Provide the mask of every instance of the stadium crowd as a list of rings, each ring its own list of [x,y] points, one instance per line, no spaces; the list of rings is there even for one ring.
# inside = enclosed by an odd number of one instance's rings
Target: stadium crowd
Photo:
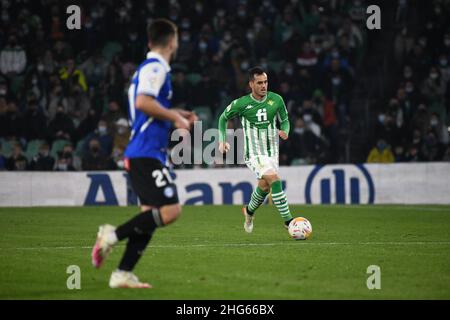
[[[282,95],[289,111],[292,131],[289,140],[280,146],[280,165],[342,162],[342,151],[349,125],[349,105],[355,81],[355,68],[364,55],[366,7],[364,1],[287,0],[281,1],[262,0],[198,1],[171,0],[121,1],[106,0],[80,2],[82,17],[81,30],[69,30],[66,26],[68,2],[53,0],[1,0],[0,33],[0,170],[111,170],[123,168],[123,153],[130,135],[127,118],[127,90],[132,74],[147,52],[146,27],[155,17],[166,17],[178,24],[180,45],[176,60],[172,65],[173,93],[172,106],[196,111],[203,122],[203,129],[216,127],[218,116],[233,99],[248,92],[246,72],[252,65],[260,65],[269,72],[269,89]],[[449,55],[449,46],[429,57],[427,50],[442,48],[431,42],[422,46],[422,39],[429,39],[425,34],[408,47],[401,47],[401,61],[415,76],[399,80],[400,88],[384,113],[380,115],[379,137],[397,149],[396,135],[388,128],[402,119],[406,131],[413,122],[415,114],[425,107],[431,119],[437,118],[442,132],[435,131],[435,139],[441,142],[444,122],[441,116],[432,116],[436,101],[440,106],[445,105],[448,71],[443,64]],[[418,160],[435,160],[444,156],[441,152]],[[418,94],[415,101],[407,91],[412,86]],[[432,135],[423,123],[420,134]],[[399,42],[408,43],[403,33]],[[428,99],[419,99],[419,93]],[[239,126],[237,120],[230,125]]]
[[[395,38],[393,46],[395,63],[399,66],[398,74],[392,94],[377,116],[377,123],[375,127],[375,145],[368,155],[367,162],[386,162],[450,161],[450,149],[449,138],[450,116],[450,26],[448,18],[450,14],[450,2],[435,1],[430,5],[424,6],[422,20],[414,20],[410,12],[409,16],[406,8],[398,7],[397,17],[400,28]]]

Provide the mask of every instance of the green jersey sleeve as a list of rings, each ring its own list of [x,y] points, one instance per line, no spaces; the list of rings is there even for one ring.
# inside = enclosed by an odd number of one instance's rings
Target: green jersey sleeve
[[[220,140],[221,142],[226,141],[226,136],[227,122],[228,120],[240,115],[241,107],[238,101],[238,99],[236,99],[228,105],[224,111],[219,118],[218,125],[219,123],[219,130]]]
[[[286,133],[288,136],[289,134],[290,128],[290,124],[287,109],[285,103],[281,96],[279,98],[280,103],[279,101],[278,115],[280,123],[280,129]]]

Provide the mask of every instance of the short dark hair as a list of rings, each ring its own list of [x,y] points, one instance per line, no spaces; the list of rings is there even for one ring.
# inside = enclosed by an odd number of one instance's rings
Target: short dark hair
[[[249,69],[248,74],[248,81],[253,81],[255,76],[256,75],[260,75],[266,72],[264,70],[263,68],[259,66],[252,67],[254,68]]]
[[[147,30],[148,40],[151,46],[166,46],[169,42],[172,36],[176,35],[177,31],[177,28],[175,24],[167,19],[160,18],[155,20],[148,26]]]

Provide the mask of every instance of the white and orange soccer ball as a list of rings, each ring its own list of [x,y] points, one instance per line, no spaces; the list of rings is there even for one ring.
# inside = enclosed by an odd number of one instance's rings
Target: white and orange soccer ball
[[[310,222],[305,218],[301,217],[295,217],[290,223],[288,227],[288,231],[291,237],[295,240],[305,240],[311,237],[312,233],[312,226]]]

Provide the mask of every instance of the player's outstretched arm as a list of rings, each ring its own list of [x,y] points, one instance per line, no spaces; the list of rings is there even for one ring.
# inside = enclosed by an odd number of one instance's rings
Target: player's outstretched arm
[[[136,99],[135,107],[139,110],[154,118],[161,120],[167,120],[173,122],[176,128],[185,129],[190,129],[190,124],[188,120],[182,116],[179,112],[164,108],[157,100],[150,96],[144,95],[138,95]]]

